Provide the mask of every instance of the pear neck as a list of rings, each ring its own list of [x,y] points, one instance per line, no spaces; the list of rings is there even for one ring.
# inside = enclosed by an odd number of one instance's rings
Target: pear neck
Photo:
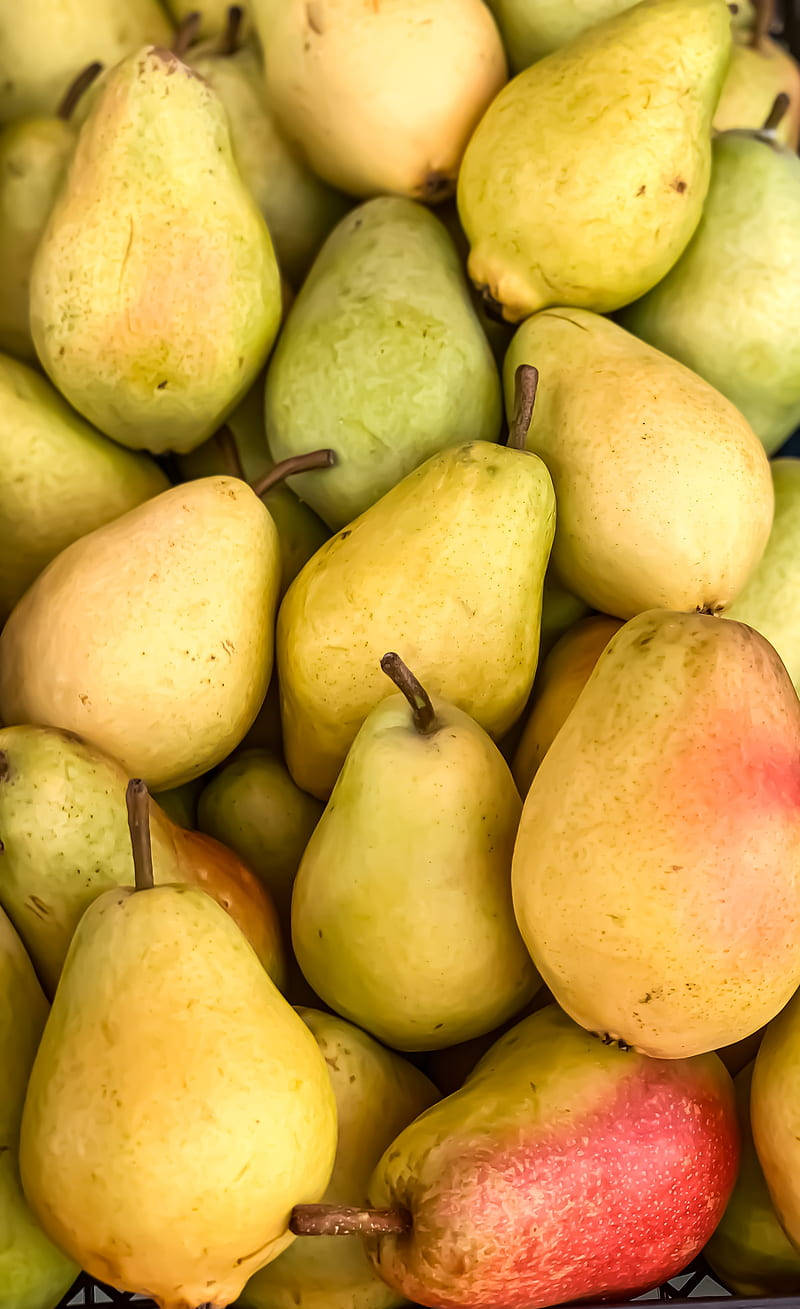
[[[251,488],[256,495],[261,497],[274,486],[290,476],[314,469],[330,467],[336,463],[336,455],[332,449],[320,449],[301,455],[293,456],[282,461],[275,465],[271,471],[262,478],[251,484]]]
[[[360,1208],[334,1205],[310,1204],[295,1206],[290,1217],[289,1229],[294,1235],[313,1236],[348,1236],[357,1235],[363,1237],[408,1233],[413,1225],[410,1211],[400,1207],[379,1209]]]
[[[137,892],[152,889],[154,885],[150,824],[149,818],[150,798],[146,784],[140,779],[131,779],[126,790],[126,801],[135,877],[135,888]]]
[[[507,448],[524,451],[533,415],[539,379],[538,369],[534,365],[522,364],[516,368],[514,379],[514,409],[507,442]]]
[[[415,729],[421,735],[429,735],[438,730],[438,724],[432,703],[427,692],[399,655],[390,651],[381,658],[381,669],[390,679],[405,697],[411,709]]]

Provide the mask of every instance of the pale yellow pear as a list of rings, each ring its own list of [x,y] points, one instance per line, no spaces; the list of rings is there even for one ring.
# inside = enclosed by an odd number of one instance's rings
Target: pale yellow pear
[[[264,698],[272,669],[274,616],[280,576],[280,552],[276,528],[266,508],[244,481],[214,476],[173,488],[72,544],[49,565],[19,602],[0,636],[0,718],[8,725],[27,723],[54,726],[76,732],[118,759],[130,775],[143,776],[154,789],[167,789],[196,777],[227,756],[247,732]]]
[[[741,40],[734,40],[730,64],[714,117],[714,128],[718,131],[747,128],[760,129],[768,116],[777,95],[783,93],[789,97],[789,106],[776,129],[776,138],[796,151],[800,134],[800,68],[791,54],[776,41],[764,36],[755,44],[747,32]]]

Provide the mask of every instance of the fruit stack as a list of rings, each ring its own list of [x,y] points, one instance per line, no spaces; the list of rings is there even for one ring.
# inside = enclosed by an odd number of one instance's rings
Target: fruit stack
[[[0,0],[0,753],[0,1309],[54,1309],[80,1272],[165,1309],[522,1309],[632,1297],[676,1275],[699,1255],[739,1294],[800,1293],[800,459],[774,456],[800,422],[800,76],[767,0],[250,0],[248,7],[151,0]]]

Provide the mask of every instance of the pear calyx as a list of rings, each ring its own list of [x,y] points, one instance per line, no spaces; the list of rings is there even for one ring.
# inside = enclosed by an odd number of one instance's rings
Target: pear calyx
[[[405,1233],[411,1229],[412,1221],[410,1212],[403,1208],[373,1209],[321,1204],[306,1204],[293,1207],[288,1229],[295,1235],[312,1236],[340,1236],[359,1235],[363,1237],[378,1235]]]
[[[170,49],[171,53],[181,60],[184,56],[197,39],[202,18],[200,11],[194,10],[187,14],[178,26]]]
[[[133,779],[128,782],[126,790],[126,803],[134,866],[135,882],[136,891],[152,889],[154,885],[153,866],[149,817],[150,796],[146,785],[142,779]]]
[[[95,80],[104,67],[100,61],[94,61],[80,71],[68,87],[56,111],[56,117],[65,122],[69,121],[84,93]]]
[[[261,479],[250,485],[256,496],[261,497],[276,484],[293,475],[314,469],[333,466],[336,462],[336,453],[331,449],[321,449],[304,454],[291,457],[284,460],[275,465],[272,470]]]
[[[381,659],[381,669],[390,679],[406,698],[411,708],[415,728],[422,735],[429,735],[438,728],[435,712],[429,696],[419,681],[395,652],[388,652]]]
[[[508,448],[524,451],[526,447],[526,440],[532,419],[538,385],[539,373],[535,366],[521,363],[516,369],[514,377],[515,384],[514,409],[507,442]]]
[[[231,56],[237,52],[241,44],[241,31],[244,15],[244,9],[240,4],[228,6],[225,26],[221,36],[217,52],[222,56]]]

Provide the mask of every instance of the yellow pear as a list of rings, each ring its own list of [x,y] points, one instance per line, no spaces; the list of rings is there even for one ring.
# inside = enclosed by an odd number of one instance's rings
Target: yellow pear
[[[788,98],[788,108],[775,129],[775,136],[793,150],[797,149],[800,132],[800,68],[791,54],[768,35],[776,7],[773,0],[758,0],[757,13],[751,21],[743,25],[734,24],[734,40],[729,67],[714,117],[714,128],[718,131],[747,128],[759,130],[767,119],[776,97],[784,93]]]

